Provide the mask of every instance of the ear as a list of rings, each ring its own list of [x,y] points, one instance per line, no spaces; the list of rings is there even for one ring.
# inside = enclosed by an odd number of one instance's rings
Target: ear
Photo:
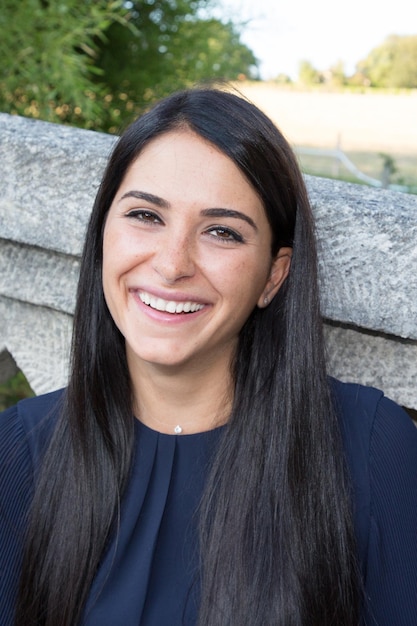
[[[273,261],[268,279],[264,289],[257,303],[259,308],[266,308],[276,294],[287,277],[290,270],[292,252],[292,248],[288,247],[281,247],[278,252],[277,255]]]

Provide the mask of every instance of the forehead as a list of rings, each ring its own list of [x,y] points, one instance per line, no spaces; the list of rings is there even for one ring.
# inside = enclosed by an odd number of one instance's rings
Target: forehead
[[[263,204],[258,194],[239,167],[215,145],[188,129],[183,129],[168,132],[150,141],[131,164],[121,184],[120,190],[125,190],[133,185],[145,185],[147,191],[170,196],[179,193],[184,197],[190,195],[214,202],[218,200],[237,202],[254,206],[255,205],[263,211]]]

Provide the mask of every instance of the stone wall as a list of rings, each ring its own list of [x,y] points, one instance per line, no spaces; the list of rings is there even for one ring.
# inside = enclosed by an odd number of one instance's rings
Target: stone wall
[[[103,169],[115,139],[107,135],[0,114],[0,378],[7,376],[16,365],[22,369],[37,394],[66,384],[72,317],[80,254],[86,225]],[[342,379],[356,381],[382,388],[386,394],[407,407],[417,408],[417,197],[317,178],[308,177],[307,182],[316,217],[320,254],[323,312],[325,317],[330,372]]]

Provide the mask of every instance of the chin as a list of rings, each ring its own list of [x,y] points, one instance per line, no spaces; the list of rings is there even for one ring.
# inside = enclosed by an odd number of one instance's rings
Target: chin
[[[177,350],[173,349],[163,353],[160,349],[156,353],[153,351],[146,352],[140,351],[132,353],[132,361],[142,363],[153,366],[171,368],[180,367],[188,363],[190,359],[184,356],[179,355]]]

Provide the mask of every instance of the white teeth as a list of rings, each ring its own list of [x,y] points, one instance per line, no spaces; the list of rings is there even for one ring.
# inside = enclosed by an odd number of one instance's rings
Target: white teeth
[[[167,303],[166,310],[167,312],[171,313],[175,313],[177,312],[176,308],[177,309],[176,303],[174,301],[170,301]]]
[[[160,311],[165,311],[166,309],[166,303],[163,299],[159,298],[158,297],[155,301],[152,297],[151,300],[151,305],[154,309],[155,308]]]
[[[202,309],[204,305],[189,301],[182,302],[168,301],[161,298],[156,298],[145,292],[139,292],[139,296],[142,302],[154,309],[171,313],[172,314],[195,312]]]
[[[148,305],[150,304],[150,298],[149,294],[145,293],[141,293],[140,295],[141,301]]]

